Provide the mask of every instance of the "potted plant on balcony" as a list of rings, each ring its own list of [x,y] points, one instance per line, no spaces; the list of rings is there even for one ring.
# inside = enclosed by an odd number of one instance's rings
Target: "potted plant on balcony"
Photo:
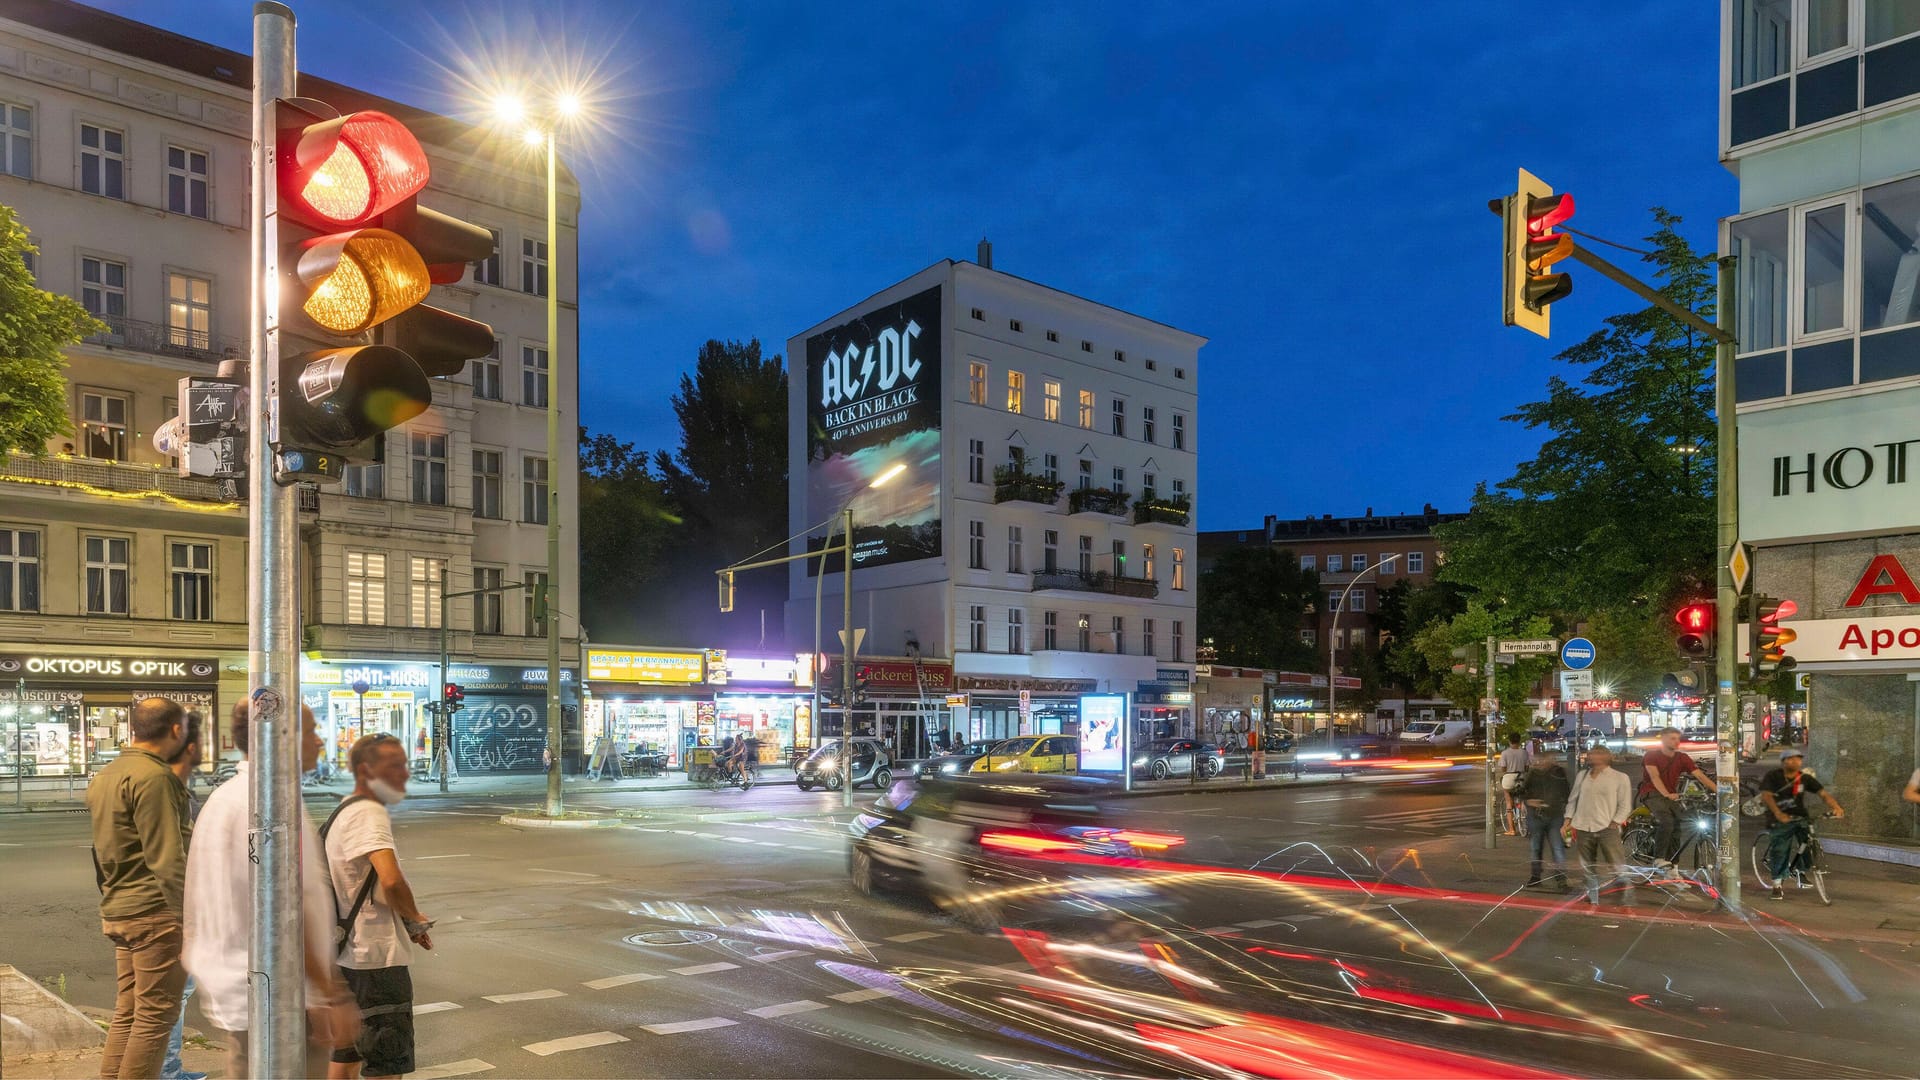
[[[1065,485],[1064,481],[1049,479],[1044,476],[1027,472],[1023,465],[996,466],[993,473],[995,489],[994,502],[1020,501],[1037,503],[1050,506],[1056,504]]]
[[[1088,512],[1119,516],[1125,516],[1130,498],[1126,494],[1107,488],[1081,488],[1069,493],[1069,512],[1076,513]]]
[[[1181,494],[1166,498],[1160,497],[1150,489],[1144,492],[1134,506],[1134,522],[1139,525],[1160,523],[1184,527],[1189,523],[1191,514],[1191,501],[1189,496]]]

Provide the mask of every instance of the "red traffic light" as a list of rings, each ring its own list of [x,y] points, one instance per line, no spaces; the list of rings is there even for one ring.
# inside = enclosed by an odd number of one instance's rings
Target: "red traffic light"
[[[1765,623],[1776,623],[1780,620],[1792,617],[1797,614],[1797,604],[1789,599],[1782,599],[1763,609],[1760,614],[1760,622]]]
[[[1706,604],[1693,604],[1682,608],[1675,616],[1676,621],[1685,631],[1696,632],[1710,630],[1713,624],[1713,606]]]
[[[1698,603],[1683,606],[1675,613],[1675,621],[1679,629],[1675,643],[1680,654],[1690,659],[1704,659],[1713,656],[1715,643],[1715,608],[1711,603]]]
[[[365,111],[329,119],[318,119],[327,112],[325,105],[281,102],[287,116],[279,131],[278,164],[284,212],[322,229],[348,228],[366,224],[420,192],[430,180],[426,153],[404,124],[383,112]]]
[[[1561,193],[1556,195],[1528,197],[1526,211],[1526,225],[1529,235],[1538,237],[1553,227],[1571,218],[1575,211],[1574,197],[1569,193]]]

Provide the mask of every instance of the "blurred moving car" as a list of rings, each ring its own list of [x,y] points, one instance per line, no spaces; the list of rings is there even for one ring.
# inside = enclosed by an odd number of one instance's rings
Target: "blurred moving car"
[[[892,783],[891,760],[885,744],[876,738],[855,736],[851,741],[849,759],[843,762],[840,738],[828,739],[796,765],[796,783],[801,791],[808,791],[817,785],[838,792],[843,784],[850,782],[854,785],[869,784],[879,790],[884,790]]]
[[[1190,739],[1163,739],[1144,744],[1135,753],[1131,767],[1135,776],[1158,780],[1173,777],[1197,777],[1203,779],[1218,775],[1225,768],[1227,756],[1219,746]]]
[[[1078,771],[1078,738],[1073,736],[1053,735],[1033,735],[1005,739],[995,744],[969,768],[972,773],[1032,772],[1037,773],[1072,773]]]
[[[1403,746],[1420,746],[1434,748],[1462,746],[1473,732],[1474,724],[1469,720],[1415,720],[1407,723],[1402,730],[1400,737]]]
[[[978,740],[966,743],[951,753],[929,758],[918,765],[914,774],[919,777],[942,773],[948,774],[968,772],[976,761],[985,756],[1001,740]]]

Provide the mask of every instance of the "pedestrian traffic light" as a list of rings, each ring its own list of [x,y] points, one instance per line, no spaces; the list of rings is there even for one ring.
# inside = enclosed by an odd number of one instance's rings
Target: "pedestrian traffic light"
[[[1710,603],[1693,603],[1680,608],[1674,617],[1677,628],[1675,642],[1679,655],[1692,660],[1710,660],[1715,654],[1716,635],[1715,630],[1715,606]]]
[[[448,712],[458,711],[464,707],[465,690],[460,684],[450,682],[445,685],[445,700]]]
[[[856,703],[865,702],[868,698],[868,690],[871,674],[871,668],[863,666],[856,673],[854,684],[854,699]]]
[[[1575,253],[1572,236],[1554,231],[1554,227],[1571,218],[1574,212],[1574,198],[1568,193],[1555,194],[1551,187],[1521,168],[1516,191],[1502,202],[1504,233],[1503,288],[1503,320],[1505,325],[1522,327],[1544,337],[1550,336],[1549,306],[1572,292],[1571,275],[1552,271],[1552,266]]]
[[[363,442],[420,415],[432,404],[431,378],[458,375],[466,361],[492,352],[492,329],[479,322],[423,304],[432,284],[459,281],[467,264],[490,256],[494,241],[487,230],[417,205],[416,199],[431,177],[426,153],[404,124],[383,112],[363,111],[342,116],[322,102],[304,98],[278,101],[276,255],[281,336],[276,445],[283,471],[338,476],[346,456]]]
[[[1699,689],[1702,682],[1700,673],[1691,668],[1668,672],[1662,677],[1661,688],[1664,693],[1679,695],[1691,694]]]
[[[1756,680],[1769,676],[1776,671],[1796,667],[1796,660],[1787,654],[1786,647],[1798,638],[1796,632],[1779,624],[1797,613],[1797,604],[1793,601],[1755,595],[1753,600],[1752,619],[1748,622],[1749,640],[1749,669],[1751,677]]]

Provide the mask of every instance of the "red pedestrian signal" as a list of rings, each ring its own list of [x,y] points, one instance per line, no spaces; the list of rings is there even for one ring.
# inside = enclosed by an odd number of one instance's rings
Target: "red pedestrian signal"
[[[1694,603],[1683,607],[1674,615],[1677,628],[1675,642],[1679,654],[1689,659],[1700,660],[1713,658],[1715,650],[1715,606],[1708,603]]]
[[[1555,264],[1575,254],[1573,237],[1553,230],[1574,215],[1574,200],[1570,193],[1555,194],[1549,186],[1522,168],[1515,193],[1500,202],[1504,227],[1503,320],[1506,325],[1517,325],[1548,338],[1550,331],[1549,305],[1572,293],[1571,275],[1552,271]]]

